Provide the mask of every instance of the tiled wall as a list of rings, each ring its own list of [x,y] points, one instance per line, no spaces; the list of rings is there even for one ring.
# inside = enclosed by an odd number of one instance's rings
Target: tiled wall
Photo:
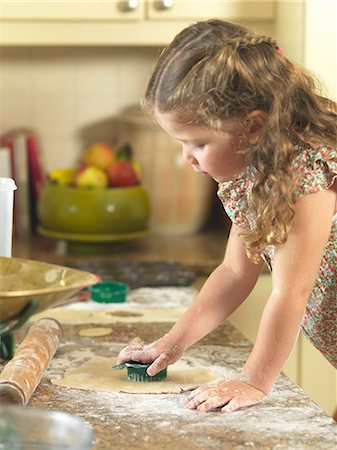
[[[86,131],[96,124],[107,121],[128,105],[138,103],[144,89],[145,83],[159,49],[151,48],[84,48],[7,48],[0,51],[0,134],[19,127],[31,128],[38,133],[47,169],[71,166],[76,162],[85,144]]]

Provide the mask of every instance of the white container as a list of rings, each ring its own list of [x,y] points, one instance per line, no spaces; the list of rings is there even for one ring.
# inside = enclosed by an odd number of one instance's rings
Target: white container
[[[16,184],[12,178],[0,178],[0,256],[11,257],[12,255],[12,242],[13,220],[13,214],[14,192],[17,188]]]
[[[194,172],[192,168],[183,161],[181,145],[157,125],[145,117],[137,107],[132,107],[120,116],[118,122],[118,135],[120,144],[129,143],[134,151],[134,157],[140,164],[143,172],[142,181],[149,193],[152,206],[152,217],[150,223],[150,227],[153,231],[164,234],[185,234],[198,232],[203,226],[207,220],[215,189],[215,182],[209,178],[203,177]]]

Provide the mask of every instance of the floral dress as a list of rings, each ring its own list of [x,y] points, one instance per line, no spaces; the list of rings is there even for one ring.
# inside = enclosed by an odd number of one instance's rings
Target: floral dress
[[[323,256],[315,283],[308,300],[301,326],[304,334],[323,355],[337,368],[337,212],[333,217],[330,235],[325,247]],[[298,175],[295,194],[298,197],[330,188],[337,177],[337,150],[322,146],[316,147],[310,146],[306,149],[302,150],[295,156],[293,163]],[[218,195],[228,216],[238,227],[254,227],[254,215],[249,207],[252,188],[254,183],[255,168],[249,166],[234,179],[219,184]],[[272,270],[275,247],[270,245],[261,256],[270,270]]]

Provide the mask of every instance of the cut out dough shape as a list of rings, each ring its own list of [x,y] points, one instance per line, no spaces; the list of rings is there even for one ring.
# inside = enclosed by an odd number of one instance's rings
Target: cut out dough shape
[[[117,363],[114,358],[94,357],[77,368],[69,369],[64,373],[62,378],[52,379],[52,384],[60,386],[84,390],[112,392],[121,392],[137,394],[161,394],[178,393],[194,389],[200,385],[210,383],[219,379],[210,368],[200,367],[192,367],[185,361],[181,360],[173,365],[168,367],[168,375],[165,380],[156,382],[137,382],[127,380],[127,370],[112,370],[112,366]]]
[[[111,329],[113,328],[103,327],[97,327],[95,328],[85,328],[80,330],[78,334],[81,336],[88,337],[96,337],[107,336],[111,334],[113,330]]]

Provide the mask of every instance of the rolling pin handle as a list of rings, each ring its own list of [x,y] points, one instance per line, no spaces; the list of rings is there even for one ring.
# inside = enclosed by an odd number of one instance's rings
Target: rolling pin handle
[[[38,308],[39,304],[38,300],[31,300],[29,304],[25,307],[17,317],[17,318],[5,323],[0,324],[0,359],[8,361],[12,359],[14,355],[14,338],[12,332],[16,329],[20,328],[29,318],[33,314],[35,313]]]
[[[0,336],[0,359],[7,360],[9,360],[13,358],[14,352],[14,338],[12,334],[13,333],[5,333],[1,335]]]
[[[10,384],[2,383],[4,384],[0,384],[0,404],[3,403],[9,403],[14,404],[25,405],[25,399],[24,394],[21,389],[17,386],[13,386]]]

